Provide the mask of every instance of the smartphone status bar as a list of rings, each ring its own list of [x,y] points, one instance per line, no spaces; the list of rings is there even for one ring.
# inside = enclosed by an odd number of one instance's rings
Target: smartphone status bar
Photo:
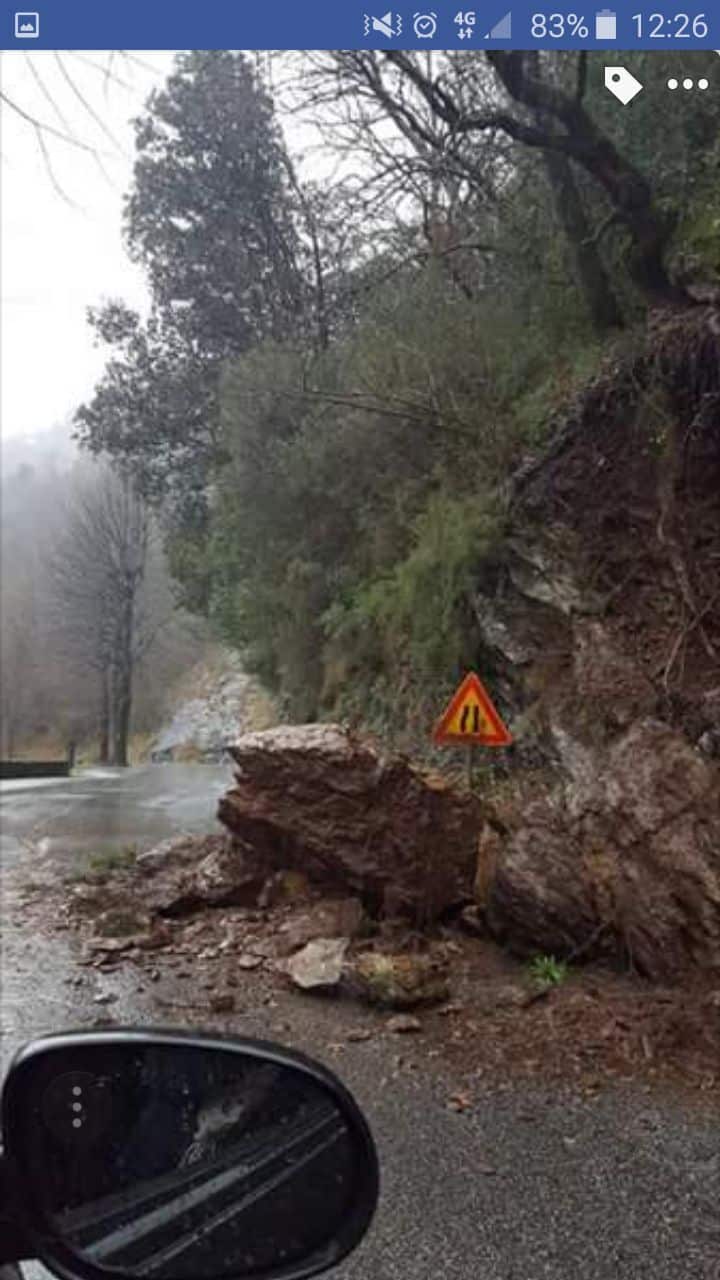
[[[636,6],[565,9],[533,0],[493,0],[474,8],[417,3],[387,9],[381,3],[316,0],[298,5],[297,0],[275,0],[270,6],[241,3],[207,6],[180,0],[153,0],[152,5],[136,0],[101,5],[95,0],[54,0],[46,7],[5,9],[1,49],[107,49],[243,48],[252,49],[379,49],[480,48],[624,50],[665,48],[677,50],[711,49],[720,44],[720,21],[715,0],[701,0],[693,7],[679,3],[654,3],[646,9]]]

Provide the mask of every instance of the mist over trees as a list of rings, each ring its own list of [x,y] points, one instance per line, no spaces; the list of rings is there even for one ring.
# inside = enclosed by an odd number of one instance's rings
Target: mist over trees
[[[23,452],[35,461],[14,461],[13,441],[3,453],[0,547],[2,558],[3,607],[0,613],[0,699],[3,707],[1,752],[5,759],[27,751],[29,744],[56,756],[74,745],[83,745],[100,763],[127,764],[131,725],[140,732],[156,729],[163,711],[164,679],[172,681],[202,652],[205,635],[179,613],[167,571],[157,524],[129,476],[80,456],[70,446],[69,431],[61,428],[49,434],[56,447],[44,452],[42,436]]]

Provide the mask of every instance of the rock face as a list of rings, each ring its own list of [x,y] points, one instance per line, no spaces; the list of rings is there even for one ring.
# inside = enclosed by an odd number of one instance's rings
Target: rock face
[[[720,968],[720,768],[707,760],[679,734],[657,720],[638,720],[601,754],[594,752],[589,763],[581,751],[565,753],[573,767],[569,780],[548,797],[538,798],[523,808],[517,827],[480,854],[481,865],[492,857],[492,876],[482,879],[481,902],[489,928],[518,951],[566,954],[575,950],[590,954],[606,948],[625,955],[647,976],[658,979],[677,976],[690,967]]]
[[[667,667],[658,659],[673,652],[674,632],[659,635],[656,623],[629,625],[621,611],[604,617],[602,603],[587,589],[583,595],[568,570],[578,552],[568,531],[553,525],[544,537],[543,550],[511,547],[511,564],[519,563],[497,598],[477,596],[477,618],[496,665],[495,685],[518,711],[512,721],[516,745],[511,749],[517,790],[481,828],[474,898],[489,930],[521,955],[541,952],[588,957],[601,953],[624,958],[650,978],[671,978],[692,967],[720,968],[720,767],[709,748],[720,720],[720,703],[699,685],[693,699],[672,698],[652,673]],[[647,599],[641,594],[632,602],[637,610]]]
[[[425,774],[400,757],[387,758],[336,724],[314,724],[273,729],[246,735],[228,749],[237,766],[235,786],[219,801],[219,820],[270,867],[295,867],[332,890],[356,893],[370,913],[405,914],[431,920],[452,905],[469,900],[476,855],[476,841],[482,808],[476,798],[456,791],[441,777]]]
[[[645,341],[625,357],[609,356],[563,412],[556,434],[518,468],[507,486],[507,524],[502,550],[479,569],[475,602],[479,659],[513,731],[514,744],[504,757],[513,774],[481,834],[475,889],[479,912],[493,931],[520,952],[554,952],[559,956],[612,952],[651,977],[671,977],[693,967],[720,968],[720,520],[720,436],[716,403],[720,388],[720,342],[716,310],[699,307],[691,314],[653,314]]]

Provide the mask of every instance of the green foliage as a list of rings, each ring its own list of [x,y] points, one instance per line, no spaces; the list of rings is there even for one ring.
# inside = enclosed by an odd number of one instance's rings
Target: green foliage
[[[88,865],[91,872],[103,874],[132,867],[135,863],[137,856],[137,849],[135,845],[128,845],[121,848],[104,851],[90,856],[88,860]]]
[[[183,333],[188,347],[216,359],[236,354],[267,333],[286,333],[288,318],[300,308],[302,287],[296,261],[297,246],[287,185],[285,152],[273,117],[272,104],[244,54],[226,49],[181,54],[164,88],[151,94],[146,112],[136,123],[136,158],[133,189],[126,205],[126,233],[131,255],[147,269],[155,305],[169,326]]]
[[[129,869],[135,865],[138,850],[133,844],[114,849],[109,849],[88,856],[82,865],[63,876],[63,884],[78,884],[88,882],[99,884],[103,884],[107,882],[114,872]]]
[[[548,986],[559,985],[569,977],[569,968],[565,962],[556,960],[554,956],[548,955],[539,955],[532,960],[528,967],[532,980],[542,986]]]
[[[670,76],[715,79],[718,57],[711,51],[666,54],[656,50],[626,53],[622,62],[648,89],[634,101],[632,112],[617,111],[617,104],[603,88],[604,54],[590,54],[587,103],[594,119],[652,185],[658,205],[673,230],[668,259],[675,275],[690,281],[717,278],[720,270],[720,224],[717,213],[720,190],[720,104],[716,93],[693,93],[682,98],[672,92],[656,93],[653,86],[664,86]],[[624,232],[618,225],[604,239],[603,252],[617,282],[628,295],[624,272],[627,244]],[[601,224],[604,216],[600,193],[593,191],[596,221]]]
[[[502,526],[497,501],[477,493],[456,499],[441,491],[431,496],[425,509],[412,521],[410,552],[388,572],[359,587],[347,608],[336,604],[324,616],[328,634],[337,638],[354,630],[370,629],[377,636],[378,646],[389,666],[399,658],[417,681],[434,680],[454,674],[462,660],[464,647],[462,609],[472,592],[481,560],[492,552],[500,536]]]
[[[299,262],[294,207],[288,179],[288,160],[273,118],[272,104],[243,53],[225,50],[182,53],[164,88],[151,94],[145,114],[136,123],[136,161],[132,188],[126,203],[126,240],[131,257],[146,269],[152,295],[152,313],[146,324],[121,303],[111,302],[89,314],[98,339],[110,349],[111,357],[93,398],[77,415],[78,436],[89,448],[129,462],[148,496],[163,502],[177,521],[197,532],[197,519],[213,470],[225,461],[217,442],[217,396],[222,364],[270,335],[283,336],[301,323],[306,290]],[[197,570],[184,554],[177,561],[179,575]]]

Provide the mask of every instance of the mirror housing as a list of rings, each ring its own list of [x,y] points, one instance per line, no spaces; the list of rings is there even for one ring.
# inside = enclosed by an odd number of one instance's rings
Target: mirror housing
[[[4,1084],[1,1107],[5,1178],[19,1217],[18,1236],[28,1243],[22,1255],[36,1258],[65,1280],[257,1280],[303,1280],[339,1263],[358,1244],[370,1225],[378,1197],[378,1161],[371,1132],[353,1097],[333,1074],[305,1056],[270,1043],[187,1031],[128,1028],[52,1035],[30,1043],[16,1054]]]

